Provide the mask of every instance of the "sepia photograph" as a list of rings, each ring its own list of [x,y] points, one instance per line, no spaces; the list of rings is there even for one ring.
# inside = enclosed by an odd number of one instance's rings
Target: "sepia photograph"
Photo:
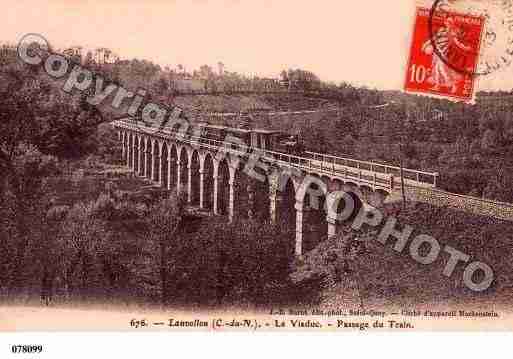
[[[35,332],[116,332],[131,333],[262,332],[357,333],[368,332],[513,331],[513,0],[441,0],[355,1],[186,0],[2,1],[5,13],[0,40],[0,334]],[[47,350],[43,344],[10,341],[7,353],[40,356]]]

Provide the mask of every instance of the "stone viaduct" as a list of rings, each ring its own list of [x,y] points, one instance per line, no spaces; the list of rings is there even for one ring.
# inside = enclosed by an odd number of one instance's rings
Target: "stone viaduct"
[[[179,136],[174,133],[136,124],[133,120],[126,119],[113,122],[122,145],[122,156],[127,165],[135,174],[169,190],[186,192],[189,205],[210,211],[214,214],[227,216],[228,220],[249,219],[279,223],[295,243],[295,254],[299,256],[312,249],[322,240],[336,234],[342,224],[325,210],[328,193],[343,191],[352,197],[356,207],[345,221],[352,220],[362,206],[380,207],[387,198],[392,198],[400,192],[399,168],[380,164],[308,152],[298,156],[241,146],[235,147],[212,139],[190,136]],[[407,184],[430,188],[435,187],[437,174],[404,169],[403,179]],[[258,153],[258,164],[252,161]]]

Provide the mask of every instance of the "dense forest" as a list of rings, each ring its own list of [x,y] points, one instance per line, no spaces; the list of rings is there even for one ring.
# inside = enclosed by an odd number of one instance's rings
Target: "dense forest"
[[[476,105],[455,104],[444,101],[399,94],[385,95],[385,101],[390,106],[378,111],[358,106],[343,108],[340,115],[327,115],[312,123],[311,127],[300,130],[308,147],[318,151],[353,156],[357,158],[397,164],[402,162],[405,167],[440,173],[440,187],[452,192],[507,202],[513,202],[513,192],[510,185],[513,179],[513,101],[506,96],[501,100],[492,100],[488,103],[484,94]]]

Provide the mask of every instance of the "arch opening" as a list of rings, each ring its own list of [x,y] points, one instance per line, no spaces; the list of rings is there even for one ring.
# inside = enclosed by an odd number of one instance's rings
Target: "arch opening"
[[[260,168],[256,168],[255,171],[265,180],[261,181],[258,179],[253,179],[253,193],[254,197],[253,206],[254,218],[258,221],[262,222],[266,222],[270,220],[270,196],[269,185],[270,187],[269,179],[266,173]]]
[[[218,174],[218,204],[217,202],[218,208],[218,213],[221,215],[229,215],[229,180],[230,176],[229,171],[229,167],[225,158],[219,163]]]
[[[134,146],[134,168],[134,172],[137,173],[139,166],[140,162],[139,153],[139,136],[137,136],[135,137]]]
[[[349,188],[345,187],[342,191],[351,198],[351,203],[346,203],[343,197],[338,204],[337,213],[340,214],[344,212],[346,207],[350,205],[349,210],[351,212],[344,213],[344,219],[337,219],[337,229],[350,227],[360,211],[363,207],[363,203],[361,199],[354,188],[350,187]]]
[[[162,156],[161,160],[162,168],[161,178],[161,182],[160,182],[162,187],[167,189],[168,183],[168,175],[167,175],[169,170],[168,161],[168,154],[169,156],[168,149],[168,145],[165,141],[162,146],[161,156]]]
[[[204,161],[204,204],[204,208],[208,210],[213,210],[214,196],[214,165],[212,157],[210,154],[206,154]]]
[[[138,145],[139,151],[139,175],[141,175],[145,174],[145,161],[144,157],[145,153],[144,154],[145,149],[144,144],[144,138],[142,137],[140,137],[139,142],[139,147]]]
[[[159,181],[159,159],[160,155],[159,150],[159,145],[157,141],[153,141],[153,151],[152,166],[153,172],[152,181]]]
[[[241,169],[237,169],[235,173],[234,184],[234,219],[241,220],[246,220],[249,218],[248,211],[253,207],[250,203],[250,197],[249,192],[252,191],[251,183],[250,179],[245,172]]]
[[[191,204],[194,206],[200,206],[200,160],[199,156],[198,151],[194,150],[192,155],[191,162]]]
[[[168,156],[169,178],[169,187],[171,190],[175,189],[177,182],[177,150],[175,145],[173,144],[169,144],[168,150],[169,150]]]
[[[187,191],[188,185],[188,158],[187,151],[185,147],[182,147],[179,152],[180,152],[180,165],[179,163],[180,169],[180,190],[183,191]]]
[[[311,182],[306,190],[303,202],[303,252],[308,252],[315,248],[318,244],[327,239],[328,235],[328,226],[326,204],[326,190],[322,188],[320,184],[316,182]],[[317,181],[322,181],[319,177]]]
[[[293,252],[296,236],[296,211],[295,207],[296,201],[296,191],[292,179],[289,177],[282,191],[278,191],[276,201],[277,199],[276,208],[276,222],[282,229],[282,234],[286,237],[288,242],[291,243],[291,254]]]
[[[133,162],[132,161],[133,156],[132,155],[133,137],[131,133],[128,135],[127,148],[127,163],[131,166]]]
[[[146,168],[145,173],[145,177],[151,180],[152,178],[151,167],[152,169],[152,161],[151,150],[152,142],[151,140],[147,138],[145,141],[146,151],[146,162],[145,164]]]

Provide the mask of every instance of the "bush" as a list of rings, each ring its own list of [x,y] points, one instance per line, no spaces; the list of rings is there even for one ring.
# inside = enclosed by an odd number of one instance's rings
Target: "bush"
[[[137,204],[133,202],[125,201],[121,201],[123,202],[117,203],[115,208],[116,212],[116,219],[121,220],[127,220],[134,219],[143,218],[147,215],[148,210],[147,206],[143,204]]]
[[[458,169],[446,168],[441,179],[440,184],[441,188],[450,192],[466,194],[474,190],[481,191],[486,185],[486,179],[482,175],[482,170],[464,169]]]
[[[266,225],[251,221],[247,221],[231,224],[214,220],[201,226],[198,232],[190,235],[182,235],[183,239],[175,242],[169,256],[169,268],[173,268],[169,275],[169,279],[172,286],[168,291],[175,301],[203,304],[251,303],[261,305],[275,302],[291,284],[289,277],[291,260],[294,258],[292,252],[292,243],[283,236],[278,226]]]
[[[66,205],[60,205],[58,206],[53,206],[48,210],[47,215],[47,220],[51,221],[55,221],[59,222],[65,219],[68,213],[69,213],[70,207]]]
[[[92,205],[90,214],[93,218],[97,219],[110,220],[114,219],[116,213],[114,200],[106,194],[101,194],[98,198]]]
[[[85,176],[85,171],[82,169],[78,169],[73,172],[70,179],[74,186],[78,186],[78,184],[82,182]]]

